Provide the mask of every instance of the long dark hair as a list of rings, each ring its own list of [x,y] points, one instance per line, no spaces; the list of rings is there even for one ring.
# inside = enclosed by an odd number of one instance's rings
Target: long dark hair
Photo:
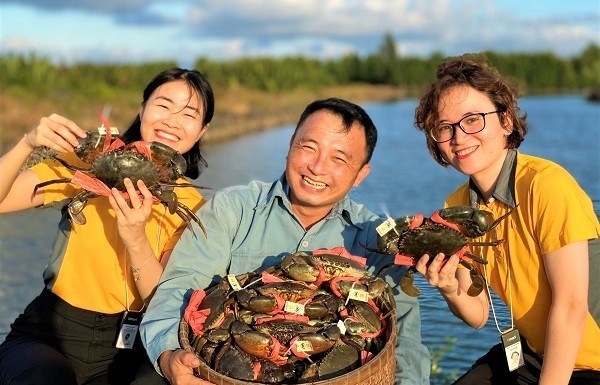
[[[203,104],[204,114],[203,126],[211,122],[214,114],[214,95],[211,85],[203,74],[196,70],[192,70],[177,68],[171,68],[160,73],[147,85],[143,93],[143,99],[141,105],[144,106],[154,91],[163,84],[173,81],[182,80],[186,82],[190,88],[197,92]],[[184,175],[189,178],[194,179],[198,178],[202,170],[207,164],[200,152],[201,143],[199,139],[193,147],[185,153],[182,154],[187,163],[187,168]],[[120,138],[126,143],[130,143],[136,141],[141,140],[141,119],[139,113],[135,119],[127,130]]]

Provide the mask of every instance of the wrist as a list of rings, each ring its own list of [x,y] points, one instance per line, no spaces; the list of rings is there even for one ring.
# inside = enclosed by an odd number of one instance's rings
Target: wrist
[[[158,368],[163,377],[164,377],[170,380],[171,376],[169,364],[171,357],[175,351],[176,350],[167,350],[162,353],[159,356],[157,360]]]
[[[34,150],[38,147],[34,145],[29,138],[29,133],[26,133],[23,137],[23,139],[22,139],[27,146],[32,150]]]
[[[132,269],[132,273],[134,278],[134,281],[137,282],[141,279],[140,274],[141,269],[147,265],[151,257],[152,256],[148,256],[145,260],[144,262],[137,266],[134,266],[130,261],[130,265]]]

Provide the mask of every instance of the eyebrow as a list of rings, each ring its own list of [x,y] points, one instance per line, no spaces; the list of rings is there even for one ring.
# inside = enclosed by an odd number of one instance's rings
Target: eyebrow
[[[186,104],[186,106],[181,110],[185,109],[189,109],[199,114],[201,109],[193,107],[188,104]],[[161,99],[169,102],[173,104],[174,104],[174,101],[168,97],[159,95],[159,96],[156,97],[156,100]]]

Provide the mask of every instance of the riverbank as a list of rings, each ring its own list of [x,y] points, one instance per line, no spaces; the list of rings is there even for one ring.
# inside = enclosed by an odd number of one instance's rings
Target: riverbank
[[[316,90],[297,90],[286,92],[263,92],[237,88],[215,89],[216,111],[209,130],[203,138],[205,143],[221,141],[246,134],[296,122],[306,105],[313,100],[330,97],[340,97],[359,104],[369,102],[381,102],[401,99],[407,96],[405,91],[397,87],[358,84],[360,85],[328,87]],[[94,102],[95,98],[86,105],[77,106],[71,99],[58,97],[52,100],[34,101],[26,101],[11,95],[0,94],[0,155],[12,147],[26,132],[39,123],[41,117],[56,113],[66,116],[84,128],[97,127],[100,121],[98,111],[104,103],[111,105],[110,124],[123,130],[127,127],[139,107],[139,95],[131,96],[125,94],[120,102],[108,101]]]

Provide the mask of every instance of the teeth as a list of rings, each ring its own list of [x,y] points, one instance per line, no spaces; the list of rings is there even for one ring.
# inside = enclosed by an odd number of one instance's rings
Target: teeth
[[[314,187],[321,189],[326,187],[327,186],[325,183],[314,181],[306,177],[303,177],[303,180],[307,183]]]
[[[472,153],[476,148],[477,147],[472,147],[459,151],[456,152],[457,155],[462,156]]]
[[[157,131],[156,134],[158,136],[167,139],[171,141],[178,141],[179,139],[176,135],[170,134],[163,131]]]

